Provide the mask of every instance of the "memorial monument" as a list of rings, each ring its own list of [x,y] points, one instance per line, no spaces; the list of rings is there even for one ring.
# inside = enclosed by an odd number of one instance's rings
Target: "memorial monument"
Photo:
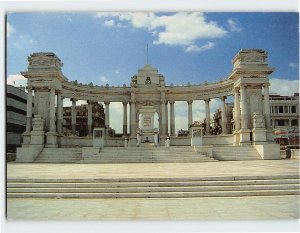
[[[164,145],[168,137],[168,146],[191,146],[193,115],[192,104],[194,100],[201,100],[205,103],[206,115],[205,135],[201,139],[201,143],[194,143],[195,145],[210,146],[218,145],[229,146],[254,146],[262,158],[279,159],[279,147],[273,143],[270,121],[269,84],[268,76],[273,72],[274,68],[269,67],[267,61],[268,53],[260,49],[243,49],[237,53],[232,62],[233,68],[227,79],[218,82],[184,86],[166,85],[165,77],[149,64],[138,70],[137,74],[132,77],[130,86],[115,87],[107,85],[103,86],[88,84],[82,84],[75,81],[69,81],[62,73],[62,62],[53,52],[32,53],[28,58],[29,63],[27,71],[20,73],[28,79],[27,124],[22,147],[17,150],[17,161],[32,162],[39,154],[41,150],[32,150],[32,140],[40,141],[36,138],[31,138],[36,129],[32,129],[33,117],[44,121],[44,131],[39,131],[40,139],[45,141],[44,145],[38,145],[46,148],[53,147],[61,148],[82,145],[86,147],[92,147],[93,141],[91,136],[93,132],[88,133],[89,137],[68,137],[62,134],[62,118],[63,98],[69,98],[72,102],[72,129],[76,124],[75,108],[77,100],[86,100],[89,110],[93,102],[103,102],[105,106],[105,126],[104,147],[133,147],[148,142],[154,143],[154,115],[158,114],[158,130],[157,135],[159,144]],[[222,133],[222,135],[210,135],[210,100],[216,98],[220,99],[224,109],[227,96],[234,96],[234,129],[232,134]],[[109,106],[111,102],[123,102],[123,137],[110,137],[107,132],[110,123]],[[188,109],[188,128],[190,132],[189,137],[181,138],[175,136],[175,118],[174,105],[176,101],[186,101]],[[92,131],[92,113],[88,110],[88,130]],[[127,113],[129,107],[130,124],[128,128],[127,121]],[[226,116],[222,117],[222,125],[226,125]],[[168,119],[168,108],[170,112],[170,119]]]

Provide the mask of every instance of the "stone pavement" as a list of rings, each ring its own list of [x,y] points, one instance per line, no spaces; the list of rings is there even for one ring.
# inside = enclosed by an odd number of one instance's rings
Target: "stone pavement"
[[[149,199],[145,198],[127,199],[52,199],[8,198],[7,203],[7,215],[9,220],[203,220],[248,220],[293,219],[299,218],[299,195],[287,195],[285,196],[264,196],[225,198],[214,198],[210,197],[200,198],[179,198]],[[51,178],[61,179],[66,178],[140,178],[144,177],[161,178],[189,177],[244,176],[270,176],[299,174],[299,164],[297,160],[280,160],[274,161],[259,160],[253,161],[211,162],[204,163],[142,164],[30,164],[8,163],[7,168],[7,178],[38,178],[42,179]]]
[[[299,160],[255,160],[253,161],[227,161],[217,162],[195,163],[146,163],[124,164],[39,164],[31,163],[27,164],[19,163],[8,163],[7,168],[7,178],[39,178],[43,179],[50,178],[74,178],[72,179],[81,178],[150,178],[170,178],[193,177],[241,176],[262,176],[299,174]]]

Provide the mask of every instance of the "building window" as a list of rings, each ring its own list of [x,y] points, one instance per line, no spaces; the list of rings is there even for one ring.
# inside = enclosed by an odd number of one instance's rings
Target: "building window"
[[[283,106],[279,106],[279,113],[283,113]]]
[[[291,126],[298,126],[298,119],[292,119],[291,122]]]
[[[284,122],[286,121],[282,120],[278,120],[278,122],[277,120],[278,126],[284,126],[285,125]]]
[[[296,106],[291,106],[291,113],[296,113]]]

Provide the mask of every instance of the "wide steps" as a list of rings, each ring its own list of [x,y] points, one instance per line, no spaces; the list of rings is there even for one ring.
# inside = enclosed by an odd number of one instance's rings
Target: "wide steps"
[[[114,179],[21,179],[8,179],[7,190],[7,196],[10,198],[174,198],[197,197],[229,197],[252,196],[296,195],[299,195],[299,176],[283,176],[279,177],[230,177],[184,178],[162,178],[156,179],[152,178],[136,178]]]
[[[248,160],[258,160],[262,159],[254,147],[250,146],[239,147],[235,146],[229,146],[225,147],[213,147],[213,157],[218,160],[222,161],[227,160],[225,161]]]
[[[93,155],[82,160],[78,163],[189,163],[206,162],[217,161],[212,158],[207,157],[198,153],[196,153],[192,147],[137,147],[129,147],[127,148],[103,148],[101,152]]]
[[[40,155],[37,158],[34,162],[37,163],[75,163],[82,159],[82,149],[80,148],[44,148]]]

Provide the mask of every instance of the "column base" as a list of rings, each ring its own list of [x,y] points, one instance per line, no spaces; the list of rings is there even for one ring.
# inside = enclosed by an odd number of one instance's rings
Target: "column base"
[[[22,134],[23,140],[22,146],[25,145],[29,145],[31,141],[31,136],[30,132],[25,132]]]
[[[250,136],[251,130],[247,129],[241,129],[240,132],[240,146],[242,146],[251,145]]]
[[[46,133],[47,142],[45,146],[46,147],[58,147],[57,138],[58,134],[55,132],[50,132],[52,131]]]
[[[255,128],[252,130],[253,134],[253,142],[257,145],[262,144],[266,144],[267,142],[267,140],[266,129],[260,128],[262,129],[258,128]]]

